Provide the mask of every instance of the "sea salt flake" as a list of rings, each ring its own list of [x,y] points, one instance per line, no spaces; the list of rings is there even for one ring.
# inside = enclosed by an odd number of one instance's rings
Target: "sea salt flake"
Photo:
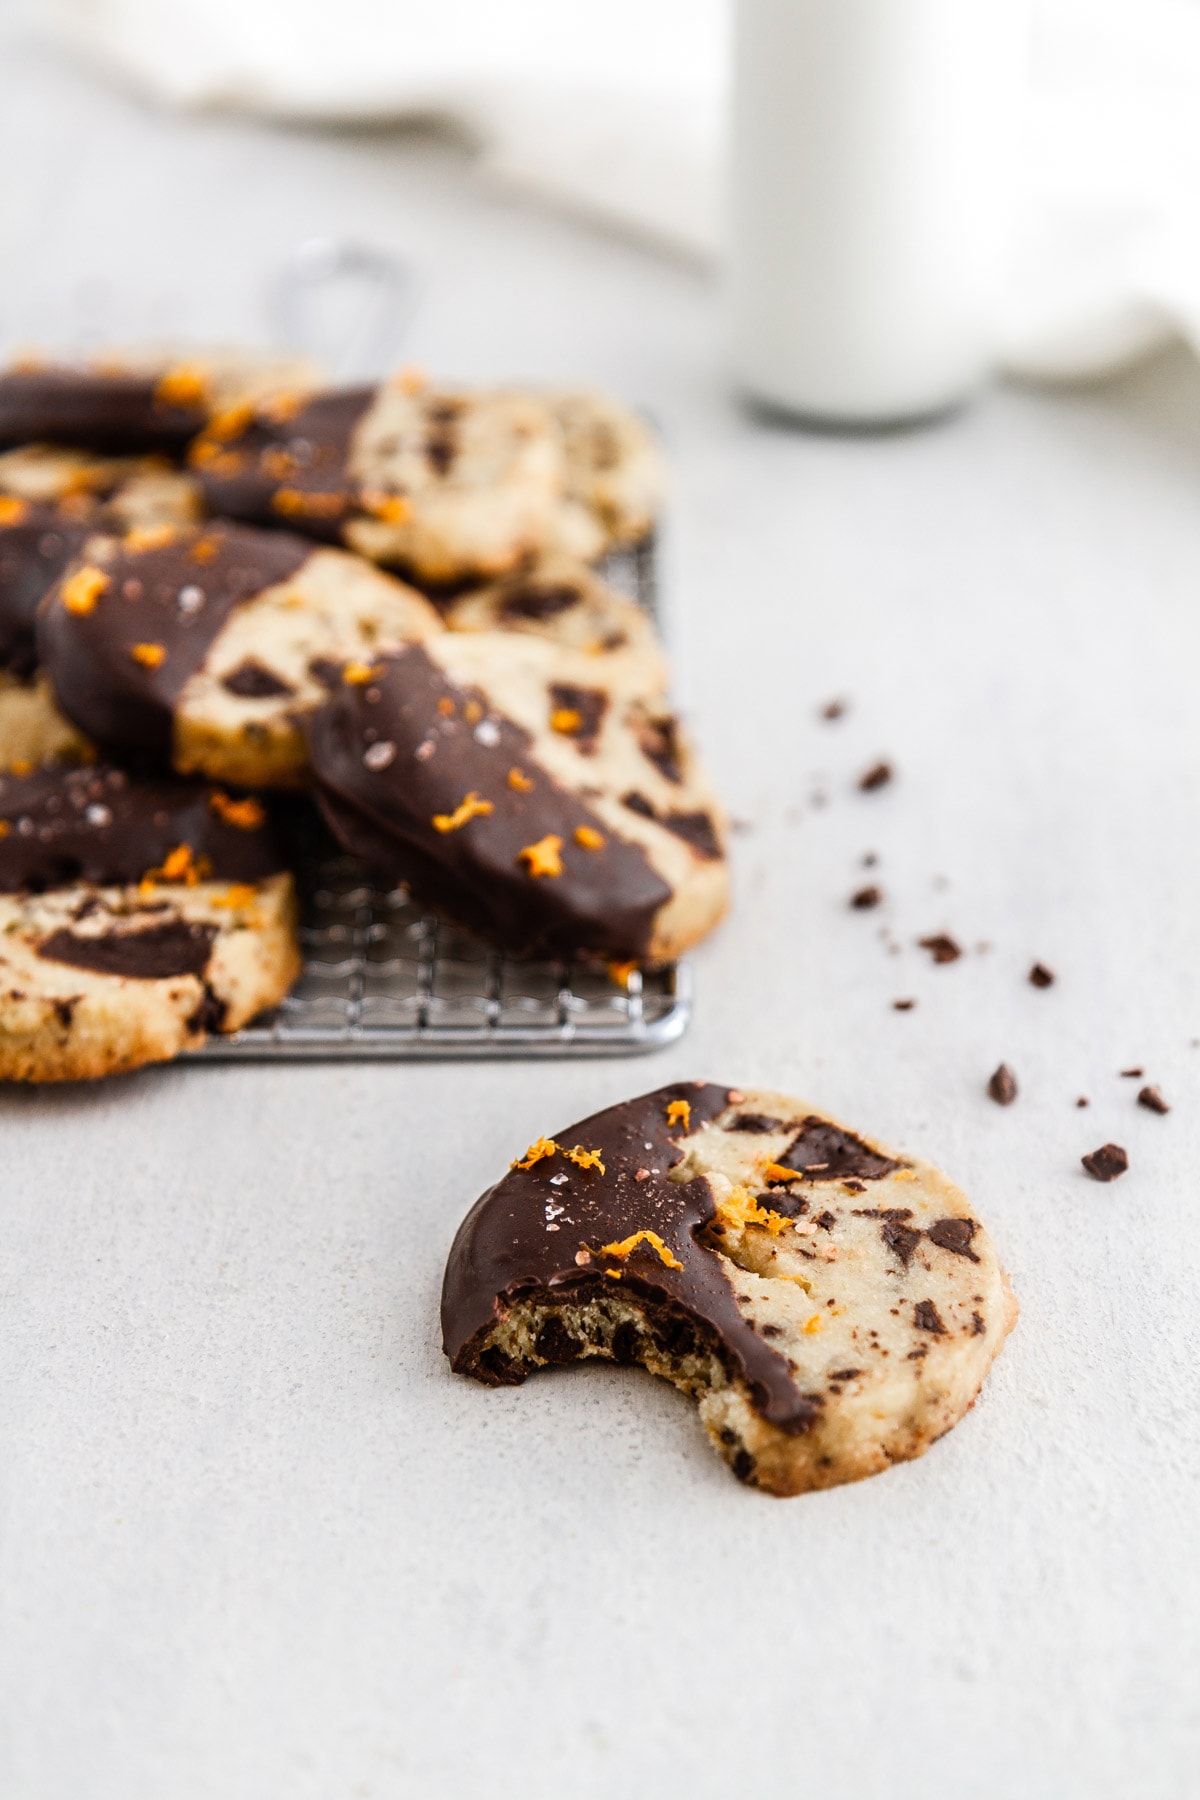
[[[364,767],[373,772],[379,772],[387,768],[394,761],[396,754],[396,745],[388,740],[382,740],[370,745],[364,753],[362,759]]]

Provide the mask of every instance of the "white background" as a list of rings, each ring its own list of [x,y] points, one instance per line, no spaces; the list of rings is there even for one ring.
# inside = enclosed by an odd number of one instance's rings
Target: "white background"
[[[717,295],[698,274],[479,191],[452,147],[158,118],[13,40],[0,61],[0,244],[5,334],[52,336],[89,306],[130,331],[168,314],[212,335],[255,329],[263,274],[303,235],[337,229],[404,249],[425,275],[410,353],[447,375],[589,376],[655,409],[676,455],[667,591],[681,698],[738,818],[735,914],[697,960],[698,1018],[684,1045],[644,1062],[163,1070],[88,1091],[0,1095],[0,1789],[14,1800],[323,1800],[327,1796],[821,1795],[821,1800],[1170,1800],[1196,1793],[1200,1703],[1196,1364],[1200,983],[1200,378],[1182,357],[1086,398],[1000,393],[939,431],[881,440],[812,439],[753,422],[732,405],[720,375]],[[739,1488],[711,1453],[685,1402],[635,1372],[568,1371],[494,1393],[449,1376],[435,1313],[444,1254],[464,1208],[526,1143],[626,1094],[687,1074],[791,1089],[946,1167],[971,1195],[1012,1271],[1024,1315],[974,1413],[922,1461],[857,1487],[782,1503]],[[1132,1171],[1111,1188],[1088,1182],[1077,1158],[1110,1137],[1128,1146]],[[1173,1103],[1165,1120],[1139,1110],[1117,1070],[1140,1062]],[[847,910],[867,850],[890,900],[882,916]],[[959,964],[935,969],[912,940],[946,928],[972,949]],[[1001,1057],[1018,1071],[1020,1100],[1002,1111],[981,1090]],[[853,777],[880,753],[900,771],[892,789],[862,797]],[[854,703],[841,725],[819,723],[817,704],[841,692]],[[1023,979],[1034,956],[1059,972],[1044,994]]]

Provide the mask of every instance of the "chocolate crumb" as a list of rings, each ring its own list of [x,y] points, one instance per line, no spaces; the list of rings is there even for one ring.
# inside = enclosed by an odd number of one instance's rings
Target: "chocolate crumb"
[[[1054,972],[1039,962],[1031,967],[1028,977],[1029,982],[1037,988],[1047,988],[1053,984],[1055,980]]]
[[[886,761],[880,761],[864,772],[858,782],[859,790],[865,792],[873,792],[887,785],[893,778],[893,770],[891,764]]]
[[[1137,1103],[1148,1110],[1161,1115],[1168,1113],[1170,1109],[1158,1088],[1147,1084],[1140,1090],[1137,1096]]]
[[[832,1212],[826,1210],[814,1218],[815,1225],[826,1232],[830,1231],[837,1222],[836,1217]]]
[[[1086,1096],[1079,1096],[1076,1101],[1075,1104],[1077,1108],[1086,1108],[1090,1103]]]
[[[1128,1156],[1123,1147],[1109,1142],[1081,1158],[1083,1167],[1094,1180],[1107,1183],[1119,1177],[1128,1169]]]
[[[916,1000],[912,998],[895,999],[892,1003],[893,1009],[901,1012],[912,1010],[916,1005]]]
[[[850,905],[853,909],[862,910],[872,909],[880,904],[883,898],[882,890],[876,885],[871,884],[858,890],[851,896]]]
[[[820,714],[821,718],[827,722],[834,722],[840,719],[846,714],[849,705],[843,698],[834,698],[823,705]]]
[[[1001,1063],[991,1076],[987,1084],[987,1094],[993,1101],[1002,1106],[1011,1105],[1018,1095],[1018,1085],[1014,1074],[1008,1065]]]
[[[944,933],[929,935],[917,941],[920,948],[928,950],[935,964],[947,964],[957,961],[962,955],[961,948],[953,938]]]
[[[982,1316],[978,1310],[974,1310],[972,1316],[971,1335],[983,1335],[986,1329],[985,1324]]]
[[[917,1328],[935,1335],[946,1335],[946,1327],[941,1318],[935,1303],[930,1300],[922,1300],[914,1305],[914,1322]]]
[[[863,867],[870,868],[876,866],[879,860],[877,853],[869,852],[864,854],[861,860]]]
[[[1141,1067],[1130,1067],[1120,1071],[1120,1075],[1124,1078],[1141,1079],[1144,1075],[1144,1069]]]

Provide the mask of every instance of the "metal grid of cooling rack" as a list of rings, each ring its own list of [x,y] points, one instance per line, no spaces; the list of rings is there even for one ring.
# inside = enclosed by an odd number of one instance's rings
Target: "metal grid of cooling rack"
[[[471,935],[421,910],[402,888],[387,893],[372,885],[363,864],[332,852],[301,859],[298,871],[304,970],[283,1004],[234,1035],[213,1038],[197,1055],[206,1060],[420,1059],[634,1054],[676,1041],[687,1028],[691,1010],[691,973],[685,963],[630,975],[626,985],[587,965],[507,958]],[[655,555],[652,542],[610,558],[604,575],[656,615]]]

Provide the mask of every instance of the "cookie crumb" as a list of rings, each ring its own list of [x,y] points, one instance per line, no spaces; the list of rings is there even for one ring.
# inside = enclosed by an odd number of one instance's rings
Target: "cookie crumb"
[[[1037,961],[1031,968],[1028,977],[1030,984],[1038,988],[1047,988],[1055,982],[1055,975],[1049,968]]]
[[[1116,1179],[1127,1171],[1129,1165],[1127,1153],[1123,1147],[1113,1143],[1107,1143],[1081,1158],[1083,1166],[1089,1175],[1095,1180],[1106,1183]]]
[[[1124,1078],[1141,1079],[1144,1075],[1144,1069],[1141,1067],[1132,1067],[1120,1070],[1119,1074]]]
[[[1157,1114],[1163,1115],[1169,1112],[1170,1108],[1157,1087],[1148,1084],[1140,1090],[1137,1096],[1137,1103],[1143,1107]]]
[[[856,891],[852,896],[850,902],[851,908],[859,910],[867,910],[878,906],[884,897],[882,891],[877,885],[871,884]]]
[[[947,934],[941,933],[931,935],[918,940],[918,946],[929,951],[935,964],[947,964],[957,961],[962,955],[961,948],[954,939]]]
[[[872,766],[861,775],[858,782],[859,791],[868,792],[877,791],[891,782],[894,774],[893,768],[889,762],[882,760]]]
[[[863,855],[862,859],[862,866],[868,868],[876,866],[879,860],[877,853],[873,852],[868,852]]]
[[[827,722],[834,722],[844,717],[848,709],[848,702],[842,698],[834,698],[825,703],[820,710],[820,717]]]
[[[895,999],[892,1003],[893,1010],[904,1012],[914,1009],[917,1003],[915,999],[911,998]]]
[[[1002,1106],[1012,1105],[1018,1093],[1018,1085],[1014,1074],[1008,1065],[1001,1063],[994,1072],[987,1083],[987,1094],[993,1101]]]
[[[1086,1096],[1079,1096],[1076,1101],[1075,1104],[1077,1108],[1085,1108],[1089,1106],[1090,1102]]]

